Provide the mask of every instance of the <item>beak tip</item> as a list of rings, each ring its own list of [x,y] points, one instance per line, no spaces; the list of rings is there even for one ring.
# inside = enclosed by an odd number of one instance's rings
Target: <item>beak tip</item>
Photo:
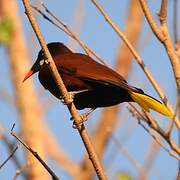
[[[24,83],[26,79],[25,77],[22,81],[22,83]]]
[[[29,77],[33,75],[33,71],[31,69],[25,76],[23,80],[22,81],[23,84]]]

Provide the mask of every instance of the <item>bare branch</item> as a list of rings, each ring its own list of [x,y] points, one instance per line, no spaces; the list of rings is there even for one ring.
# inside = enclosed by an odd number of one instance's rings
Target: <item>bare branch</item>
[[[161,8],[159,14],[159,19],[162,26],[165,22],[166,24],[167,16],[167,0],[162,0],[161,4]]]
[[[177,11],[178,7],[178,0],[173,0],[173,31],[174,39],[175,47],[178,42],[178,9]]]
[[[180,66],[180,62],[177,55],[172,43],[170,35],[168,29],[167,24],[165,19],[164,21],[165,16],[167,10],[166,9],[167,4],[166,0],[162,0],[161,8],[160,12],[160,16],[162,15],[164,17],[160,17],[161,27],[154,26],[155,22],[154,19],[153,19],[150,11],[146,0],[139,0],[141,7],[148,22],[152,30],[156,36],[164,46],[169,57],[173,70],[175,79],[177,84],[179,94],[180,92],[180,70],[179,72]],[[180,125],[179,121],[180,123],[179,119],[178,121],[176,119],[176,126],[178,122]],[[177,126],[180,127],[179,125]],[[163,35],[163,39],[162,37]],[[173,113],[174,115],[174,112]]]
[[[120,109],[120,107],[118,106],[114,106],[112,107],[104,108],[102,112],[97,126],[93,132],[92,139],[94,146],[99,157],[101,159],[103,156],[108,144],[111,140],[111,138],[112,134],[117,127],[117,123],[121,120],[118,117]],[[131,41],[131,42],[135,47],[137,43],[138,42],[143,22],[142,14],[143,15],[138,6],[138,4],[137,0],[131,0],[128,7],[127,14],[127,18],[125,24],[125,28],[124,32]],[[122,43],[120,43],[117,51],[117,55],[115,58],[115,63],[116,61],[115,67],[117,72],[119,72],[126,80],[128,77],[128,75],[131,69],[132,59],[132,55],[127,47]],[[93,170],[90,165],[87,156],[84,156],[84,157],[81,164],[81,171],[77,174],[76,179],[85,179],[89,180],[93,178]],[[124,140],[126,141],[128,137],[128,132],[132,132],[130,129],[125,136]],[[109,162],[108,165],[110,164]]]
[[[59,179],[51,169],[42,159],[36,151],[35,151],[30,147],[21,139],[13,132],[13,130],[15,126],[15,124],[13,124],[12,128],[10,134],[11,132],[11,135],[17,139],[28,151],[32,153],[32,154],[42,165],[49,173],[51,176],[53,180],[59,180]]]
[[[179,110],[180,104],[180,97],[176,98],[178,99],[177,102],[177,104],[175,109],[175,113],[170,124],[168,132],[167,131],[168,136],[171,136],[174,124],[175,124],[175,117],[177,116],[180,109]]]
[[[144,128],[147,133],[151,135],[154,140],[167,152],[169,152],[167,153],[178,160],[180,160],[180,156],[179,158],[177,155],[175,155],[173,151],[168,149],[167,147],[163,145],[161,139],[160,139],[149,130],[146,126],[141,123],[141,121],[139,121],[139,124]]]
[[[48,21],[57,27],[68,35],[79,43],[79,44],[84,50],[86,54],[90,56],[91,53],[97,60],[98,60],[105,65],[108,66],[108,64],[96,53],[86,44],[72,31],[71,30],[68,26],[68,25],[63,22],[63,21],[56,17],[57,16],[53,14],[55,13],[53,13],[46,7],[44,3],[42,3],[42,6],[45,10],[52,18],[58,22],[59,23],[57,23],[44,14],[40,9],[41,8],[31,5],[32,8],[42,15],[44,19]]]
[[[133,54],[136,61],[140,66],[149,80],[156,91],[162,100],[163,102],[167,107],[172,114],[174,114],[174,111],[172,107],[168,101],[164,93],[161,89],[157,82],[155,80],[150,72],[139,55],[136,51],[132,45],[123,33],[115,24],[110,18],[109,16],[98,3],[96,0],[91,0],[92,2],[97,8],[103,16],[105,19],[114,30],[124,42],[127,46],[131,52]],[[180,123],[179,119],[176,118],[175,121],[177,127],[180,128]],[[180,74],[180,71],[179,72]]]
[[[27,169],[30,165],[30,163],[28,161],[24,166],[16,170],[16,173],[13,179],[14,180],[16,180],[18,176],[24,173],[25,169]]]
[[[78,131],[82,139],[89,156],[90,159],[93,165],[95,170],[98,177],[102,179],[106,179],[102,168],[94,149],[91,143],[87,132],[85,128],[84,124],[82,124],[82,120],[74,104],[71,99],[67,90],[59,73],[49,51],[47,47],[44,39],[40,31],[37,23],[32,13],[31,7],[28,0],[22,0],[25,8],[26,13],[30,23],[43,50],[45,55],[49,62],[49,66],[53,77],[57,84],[58,88],[60,91],[63,97],[65,103],[66,103],[69,110],[73,118]]]
[[[19,144],[16,145],[16,146],[12,151],[5,161],[0,165],[0,169],[11,159],[19,147]]]
[[[146,18],[148,21],[150,25],[151,29],[159,40],[160,41],[162,42],[164,39],[164,37],[162,33],[157,24],[153,18],[153,17],[150,11],[148,5],[147,7],[147,2],[144,0],[139,0],[139,2],[143,11],[144,15],[145,13]]]
[[[8,139],[4,134],[2,129],[0,126],[0,138],[5,145],[9,154],[13,153],[12,152],[13,147],[14,149],[14,143],[11,143]],[[20,168],[21,166],[21,164],[19,160],[16,155],[15,153],[12,157],[13,162],[16,167],[16,168]]]
[[[18,2],[14,0],[10,1],[2,0],[0,2],[0,12],[2,12],[2,15],[11,19],[13,24],[12,27],[12,35],[10,40],[6,47],[7,55],[9,62],[10,78],[12,81],[13,89],[13,93],[15,101],[14,107],[18,114],[21,128],[21,132],[25,142],[26,142],[31,146],[35,148],[41,155],[45,159],[46,156],[44,142],[42,138],[42,131],[41,126],[42,128],[44,122],[43,119],[43,112],[36,92],[33,86],[32,80],[30,80],[26,83],[22,85],[22,77],[24,76],[25,72],[30,65],[30,60],[28,52],[25,41],[20,15],[18,9]],[[49,179],[49,176],[45,169],[41,165],[41,164],[37,162],[35,158],[27,151],[24,151],[25,155],[25,159],[31,163],[30,169],[27,173],[27,178],[33,179],[44,180]]]
[[[164,130],[160,127],[157,123],[149,114],[145,113],[143,113],[136,108],[133,104],[134,103],[129,103],[132,108],[133,109],[129,109],[132,114],[132,115],[136,117],[140,125],[155,139],[159,145],[165,149],[168,153],[174,157],[179,160],[180,159],[179,155],[180,153],[180,149]],[[141,123],[141,119],[142,120],[148,124],[150,128],[151,128],[161,136],[166,141],[173,151],[174,152],[178,154],[176,155],[174,155],[174,153],[163,145],[159,139],[153,134],[151,132],[148,128]]]

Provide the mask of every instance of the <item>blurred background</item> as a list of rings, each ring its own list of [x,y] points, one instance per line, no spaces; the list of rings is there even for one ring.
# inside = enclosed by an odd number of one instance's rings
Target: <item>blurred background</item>
[[[15,127],[14,131],[43,158],[60,179],[66,180],[71,179],[97,179],[87,157],[85,149],[77,130],[72,128],[72,121],[70,121],[70,115],[66,107],[41,86],[36,75],[22,83],[24,76],[36,59],[40,47],[28,20],[24,12],[22,1],[10,0],[12,1],[0,0],[0,104],[0,164],[5,160],[15,147],[17,142],[10,134],[11,127],[15,122]],[[90,115],[89,119],[85,123],[93,144],[100,158],[108,179],[149,179],[153,180],[162,179],[167,180],[176,179],[178,171],[178,161],[157,144],[151,136],[138,123],[137,119],[133,117],[127,108],[128,104],[125,103],[120,105],[108,108],[98,109]],[[139,66],[133,59],[133,57],[119,37],[105,20],[91,1],[85,0],[72,0],[62,1],[56,0],[52,1],[44,0],[43,2],[49,10],[61,20],[85,43],[113,68],[125,77],[131,85],[141,88],[147,93],[158,99],[160,99],[147,78]],[[141,10],[138,0],[120,0],[107,1],[99,0],[99,2],[107,13],[121,30],[122,30],[131,42],[158,83],[165,93],[170,103],[175,108],[177,100],[177,92],[176,85],[170,61],[164,48],[152,32]],[[38,161],[28,152],[23,147],[19,147],[14,155],[0,170],[0,179],[50,179],[50,177]],[[75,52],[85,53],[78,43],[61,30],[43,18],[40,14],[33,10],[34,13],[46,42],[62,42]],[[174,44],[175,35],[174,24],[175,18],[174,14],[175,8],[180,9],[180,4],[175,0],[168,0],[168,27]],[[154,19],[158,22],[158,13],[161,5],[161,1],[149,0],[148,3]],[[166,129],[169,119],[154,112],[150,112],[164,130]],[[47,14],[39,1],[33,0],[31,3]],[[173,129],[173,139],[177,144],[178,138],[177,128]],[[179,25],[177,22],[177,31],[179,31]],[[169,148],[167,144],[163,140],[164,145]],[[16,170],[20,170],[19,176]]]

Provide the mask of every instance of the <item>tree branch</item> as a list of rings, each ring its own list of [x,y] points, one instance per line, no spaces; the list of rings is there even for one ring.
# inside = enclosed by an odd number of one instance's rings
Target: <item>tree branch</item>
[[[156,91],[162,100],[163,102],[167,107],[169,111],[173,114],[174,114],[174,111],[172,107],[168,101],[164,93],[161,89],[157,82],[155,80],[150,72],[139,55],[134,48],[127,38],[122,32],[115,24],[110,18],[108,15],[98,3],[96,0],[91,0],[92,2],[97,8],[103,16],[105,19],[114,30],[124,42],[127,46],[133,55],[136,61],[140,66],[149,80]],[[176,118],[175,121],[177,128],[180,129],[180,122],[178,118]],[[180,70],[179,73],[180,75]]]
[[[55,14],[48,9],[44,3],[42,3],[42,6],[45,10],[55,21],[54,21],[47,16],[47,15],[43,13],[39,7],[31,5],[32,8],[36,11],[43,16],[43,18],[51,23],[67,34],[69,36],[79,43],[79,44],[84,50],[86,54],[90,56],[91,54],[99,61],[103,64],[107,66],[109,65],[96,53],[86,44],[69,28],[67,24],[64,23],[61,19],[57,18]],[[58,22],[55,22],[56,21]]]
[[[13,132],[13,130],[15,126],[15,124],[13,124],[13,126],[10,133],[11,133],[11,135],[17,139],[28,151],[32,153],[32,154],[42,165],[49,173],[51,176],[53,180],[59,180],[59,179],[56,175],[51,169],[43,160],[36,151],[35,151],[30,147],[21,139]]]
[[[19,145],[18,143],[9,155],[5,161],[1,164],[0,165],[0,169],[11,159],[19,147]]]
[[[159,19],[162,26],[165,22],[166,24],[167,18],[167,0],[162,0],[161,7],[159,15]]]
[[[169,137],[168,133],[165,132],[151,116],[145,112],[143,113],[136,108],[132,103],[129,103],[133,110],[130,110],[130,111],[134,117],[135,116],[139,121],[138,121],[143,128],[156,140],[158,144],[162,146],[169,154],[173,156],[177,159],[179,160],[180,159],[179,154],[180,156],[180,149],[171,138],[172,137]],[[174,153],[166,148],[157,138],[154,134],[151,133],[149,129],[144,126],[140,121],[141,119],[149,125],[149,127],[159,134],[169,145],[173,151],[174,152],[179,156],[174,155]]]
[[[75,124],[80,135],[87,151],[90,159],[93,165],[97,175],[100,179],[106,179],[104,173],[97,156],[93,147],[91,143],[87,132],[85,128],[84,124],[82,124],[82,120],[75,106],[72,101],[59,73],[48,49],[40,31],[37,23],[32,13],[31,7],[28,0],[22,0],[24,5],[26,14],[33,29],[43,50],[45,55],[49,62],[49,66],[53,77],[57,84],[58,88],[60,91],[63,97],[65,103],[66,103],[69,110],[73,119],[74,119]]]
[[[180,62],[177,55],[172,43],[168,29],[166,19],[166,13],[167,9],[166,8],[167,4],[166,0],[162,0],[160,14],[159,18],[160,18],[161,25],[160,27],[154,26],[155,22],[152,16],[150,11],[146,0],[139,0],[141,7],[148,22],[152,30],[156,36],[164,46],[168,55],[173,69],[174,75],[177,84],[179,95],[180,93],[180,70],[179,72],[180,66]],[[179,120],[175,122],[179,124],[178,127],[180,127],[180,122]],[[174,112],[173,113],[174,115]]]
[[[101,116],[98,122],[98,124],[95,130],[93,131],[92,140],[97,153],[100,159],[103,157],[105,151],[108,144],[111,140],[112,134],[117,127],[117,123],[120,121],[118,117],[120,109],[120,106],[111,106],[113,107],[104,108],[102,111]],[[138,10],[138,1],[136,0],[132,0],[129,2],[129,6],[127,12],[127,16],[128,16],[126,20],[124,33],[128,36],[134,46],[136,46],[141,31],[143,19],[142,20],[143,15],[141,11]],[[132,55],[127,47],[122,43],[121,42],[118,48],[117,56],[115,58],[115,67],[118,73],[119,72],[126,80],[131,69],[132,59]],[[80,180],[80,179],[84,179],[89,180],[93,178],[93,169],[89,165],[89,161],[87,157],[85,155],[81,164],[81,170],[76,177]]]

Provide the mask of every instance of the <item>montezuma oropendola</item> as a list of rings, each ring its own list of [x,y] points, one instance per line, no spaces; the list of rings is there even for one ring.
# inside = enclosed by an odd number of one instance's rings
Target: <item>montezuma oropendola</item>
[[[71,92],[75,92],[74,99],[74,103],[77,109],[104,107],[115,105],[124,102],[135,102],[139,104],[144,110],[149,111],[150,108],[164,115],[168,116],[172,116],[168,109],[160,102],[154,98],[144,93],[141,89],[128,85],[124,78],[119,74],[113,70],[97,62],[90,57],[86,55],[78,53],[74,53],[63,44],[58,42],[54,42],[46,44],[52,56],[58,70],[68,91]],[[59,99],[61,99],[61,94],[50,72],[49,66],[42,50],[42,48],[39,52],[38,57],[36,61],[30,70],[25,77],[23,81],[27,79],[32,75],[37,72],[39,72],[38,76],[41,84],[44,88],[49,90],[53,95]]]

